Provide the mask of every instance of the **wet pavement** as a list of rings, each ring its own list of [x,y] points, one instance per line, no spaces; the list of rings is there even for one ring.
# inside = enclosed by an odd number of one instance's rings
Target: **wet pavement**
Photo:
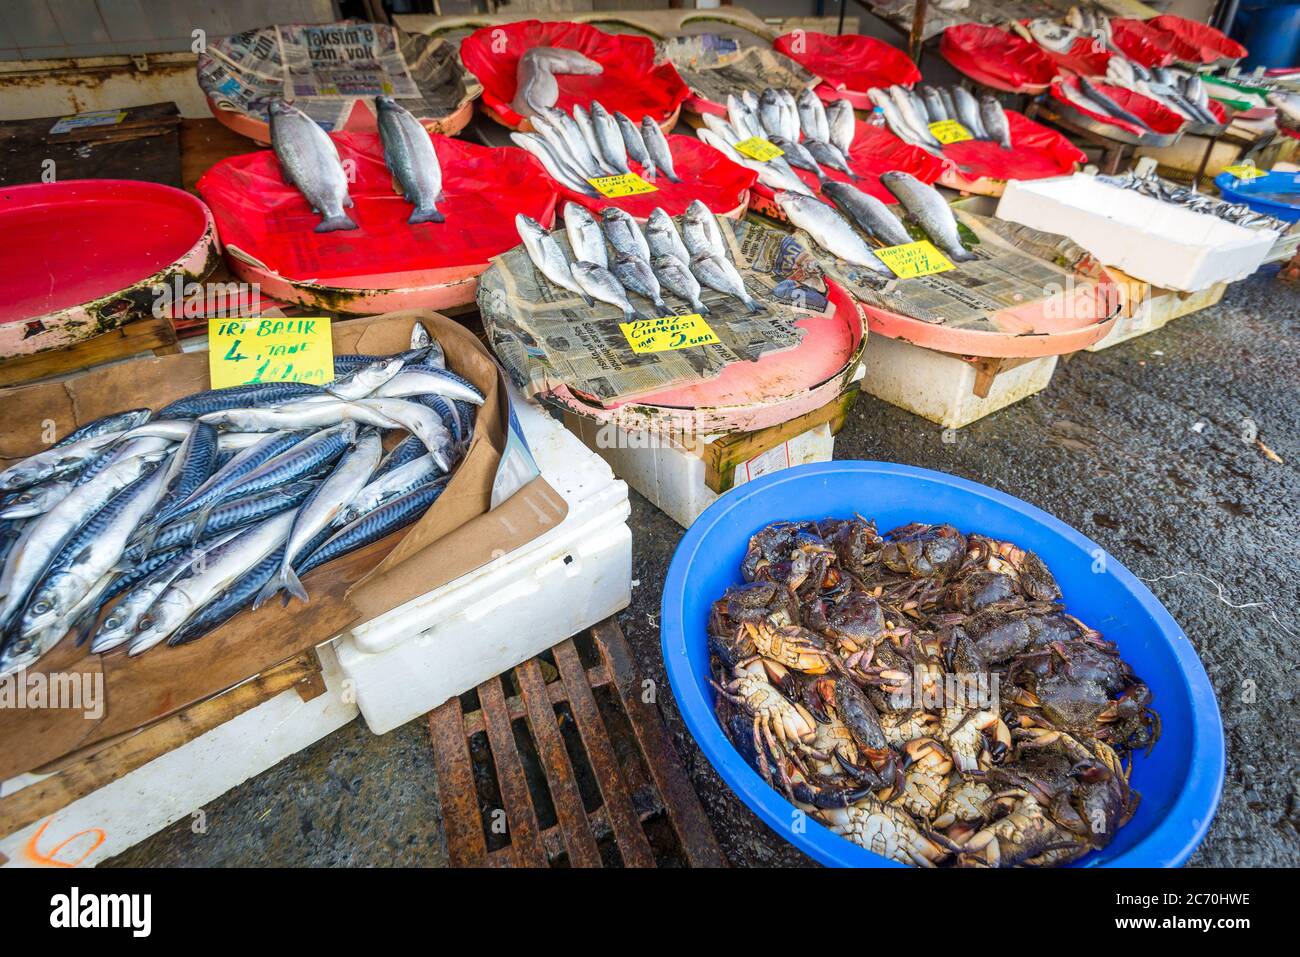
[[[938,426],[869,397],[862,396],[837,439],[836,457],[886,460],[941,470],[1003,490],[1052,513],[1094,539],[1145,581],[1189,636],[1211,676],[1226,727],[1228,766],[1222,805],[1193,865],[1300,865],[1300,791],[1293,747],[1300,736],[1297,666],[1300,661],[1300,298],[1300,287],[1276,282],[1274,267],[1229,289],[1223,303],[1099,354],[1081,353],[1060,364],[1047,391],[956,432],[949,443]],[[206,832],[198,835],[187,818],[113,860],[128,865],[366,865],[446,863],[427,733],[419,721],[376,739],[358,721],[233,790],[205,808]],[[732,797],[695,746],[676,712],[660,661],[658,639],[659,586],[682,530],[633,492],[634,588],[632,606],[618,617],[645,674],[666,690],[658,699],[673,738],[728,858],[735,866],[808,863]]]

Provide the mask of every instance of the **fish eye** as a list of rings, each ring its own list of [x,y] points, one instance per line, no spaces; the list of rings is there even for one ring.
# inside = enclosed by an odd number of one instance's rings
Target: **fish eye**
[[[49,601],[42,600],[35,603],[32,608],[33,612],[39,615],[42,615],[48,613],[52,607]]]
[[[119,617],[111,616],[105,619],[104,626],[107,629],[116,629],[121,625],[122,621]]]

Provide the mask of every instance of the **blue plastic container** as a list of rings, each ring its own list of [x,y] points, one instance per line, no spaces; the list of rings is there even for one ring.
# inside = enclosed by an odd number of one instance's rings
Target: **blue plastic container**
[[[1270,172],[1261,177],[1241,181],[1231,173],[1221,173],[1215,179],[1215,185],[1220,191],[1222,198],[1228,201],[1246,203],[1252,210],[1293,223],[1300,219],[1300,173],[1282,172]]]
[[[1037,553],[1057,576],[1068,610],[1118,644],[1122,654],[1154,692],[1154,704],[1163,720],[1163,735],[1149,758],[1137,756],[1131,782],[1143,797],[1135,817],[1104,850],[1086,855],[1076,866],[1164,867],[1182,865],[1205,836],[1220,800],[1225,768],[1223,728],[1212,687],[1192,646],[1164,608],[1134,575],[1094,543],[1044,511],[991,488],[933,471],[882,462],[836,461],[790,468],[752,481],[723,496],[697,519],[680,542],[669,569],[662,598],[661,640],[666,669],[680,711],[695,740],[723,779],[766,824],[810,856],[827,865],[871,867],[897,866],[807,819],[802,833],[791,827],[796,810],[746,763],[723,734],[713,712],[714,693],[709,683],[706,626],[710,604],[729,586],[740,582],[739,565],[750,536],[770,522],[864,515],[886,530],[912,521],[952,523],[961,530],[1012,541]]]
[[[1245,32],[1242,42],[1249,52],[1243,64],[1250,68],[1261,66],[1273,68],[1282,68],[1296,65],[1297,56],[1300,51],[1300,4],[1289,3],[1270,3],[1262,5],[1251,5],[1242,11],[1246,21]]]

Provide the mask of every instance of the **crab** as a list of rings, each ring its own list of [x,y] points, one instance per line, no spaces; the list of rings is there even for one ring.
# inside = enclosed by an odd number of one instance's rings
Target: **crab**
[[[901,809],[870,797],[865,797],[849,807],[827,810],[822,815],[829,828],[835,833],[878,855],[902,863],[925,867],[934,867],[950,855],[951,851],[938,840],[937,836],[926,832]]]

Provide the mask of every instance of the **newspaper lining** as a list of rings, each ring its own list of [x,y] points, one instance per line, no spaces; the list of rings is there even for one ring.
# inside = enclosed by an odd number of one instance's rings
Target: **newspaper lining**
[[[708,42],[709,35],[673,38],[659,44],[659,54],[671,62],[694,95],[715,103],[726,104],[727,95],[749,90],[757,94],[767,87],[783,88],[795,91],[816,86],[821,80],[799,64],[772,48],[755,46],[741,49],[725,43],[725,38],[715,38],[715,42]]]

